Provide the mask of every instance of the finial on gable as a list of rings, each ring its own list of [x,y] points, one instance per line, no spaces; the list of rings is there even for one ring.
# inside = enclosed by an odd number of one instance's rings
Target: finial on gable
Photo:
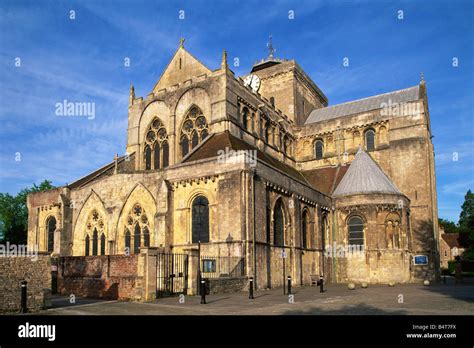
[[[184,48],[184,44],[185,40],[182,36],[179,41],[179,47]]]
[[[423,83],[425,83],[424,77],[424,73],[422,71],[420,74],[420,84]]]
[[[226,50],[223,50],[223,52],[221,64],[221,69],[228,69],[227,57],[227,53]]]

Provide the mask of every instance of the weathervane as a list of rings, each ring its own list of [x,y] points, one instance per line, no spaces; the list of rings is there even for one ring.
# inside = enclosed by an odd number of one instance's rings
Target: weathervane
[[[272,35],[269,36],[269,42],[268,40],[267,46],[269,50],[269,58],[273,58],[274,56],[275,51],[276,53],[276,48],[275,50],[272,44]]]

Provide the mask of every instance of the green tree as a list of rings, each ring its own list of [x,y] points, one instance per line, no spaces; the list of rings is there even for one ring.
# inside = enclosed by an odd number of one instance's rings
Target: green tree
[[[458,226],[453,222],[445,219],[439,218],[439,225],[443,227],[446,234],[447,233],[455,233],[459,232]]]
[[[458,221],[459,226],[463,226],[467,227],[472,223],[474,216],[474,194],[470,191],[472,190],[468,190],[465,196],[465,200],[461,207],[462,210],[460,214],[459,223]]]
[[[460,214],[459,223],[460,241],[461,245],[467,249],[463,257],[464,258],[474,259],[474,195],[469,189],[465,196],[464,202],[461,206],[462,210]]]
[[[6,194],[0,193],[0,224],[1,228],[0,235],[0,240],[14,244],[26,244],[27,238],[28,213],[26,200],[29,193],[45,191],[54,188],[49,180],[45,180],[39,185],[34,184],[31,188],[22,189],[15,197],[7,193]]]

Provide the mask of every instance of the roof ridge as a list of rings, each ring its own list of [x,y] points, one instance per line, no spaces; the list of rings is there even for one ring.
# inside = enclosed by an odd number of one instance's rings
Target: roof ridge
[[[351,115],[355,115],[374,110],[381,109],[388,100],[393,100],[393,104],[413,102],[420,99],[420,86],[418,85],[407,88],[374,95],[363,98],[312,110],[305,122],[306,125],[339,118]]]
[[[418,88],[420,86],[418,85],[414,85],[416,86],[408,87],[403,89],[390,91],[385,93],[377,94],[370,96],[345,102],[332,105],[328,105],[328,106],[323,108],[315,109],[311,112],[315,111],[324,110],[330,108],[343,105],[361,101],[366,100],[368,99],[382,96],[387,95],[398,92],[406,91],[414,88]]]

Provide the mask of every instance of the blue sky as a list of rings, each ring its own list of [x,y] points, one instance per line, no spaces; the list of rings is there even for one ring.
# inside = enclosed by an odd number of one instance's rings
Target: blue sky
[[[267,55],[266,43],[271,33],[278,57],[296,60],[327,95],[330,105],[416,85],[423,70],[427,84],[436,155],[437,186],[440,217],[457,221],[465,192],[474,186],[473,123],[474,1],[197,1],[17,1],[0,0],[0,192],[14,193],[48,178],[57,186],[66,184],[111,161],[115,153],[123,154],[125,150],[129,85],[134,83],[137,96],[144,96],[150,92],[176,49],[181,36],[186,38],[185,47],[211,69],[218,68],[223,48],[227,49],[230,63],[238,57],[241,66],[232,68],[237,75],[247,74],[254,63]],[[55,103],[64,101],[95,102],[97,116],[92,120],[82,117],[59,117],[55,115]],[[344,57],[349,58],[349,67],[342,67]],[[130,58],[130,67],[124,66],[124,58]],[[453,67],[453,57],[458,59],[459,67]],[[16,58],[21,58],[21,67],[15,66]],[[75,11],[75,20],[70,19],[70,10]],[[294,11],[294,19],[289,19],[289,11]],[[399,10],[403,11],[403,19],[398,19]],[[453,162],[453,153],[457,153],[458,160]],[[184,11],[184,19],[179,19],[180,11]]]

